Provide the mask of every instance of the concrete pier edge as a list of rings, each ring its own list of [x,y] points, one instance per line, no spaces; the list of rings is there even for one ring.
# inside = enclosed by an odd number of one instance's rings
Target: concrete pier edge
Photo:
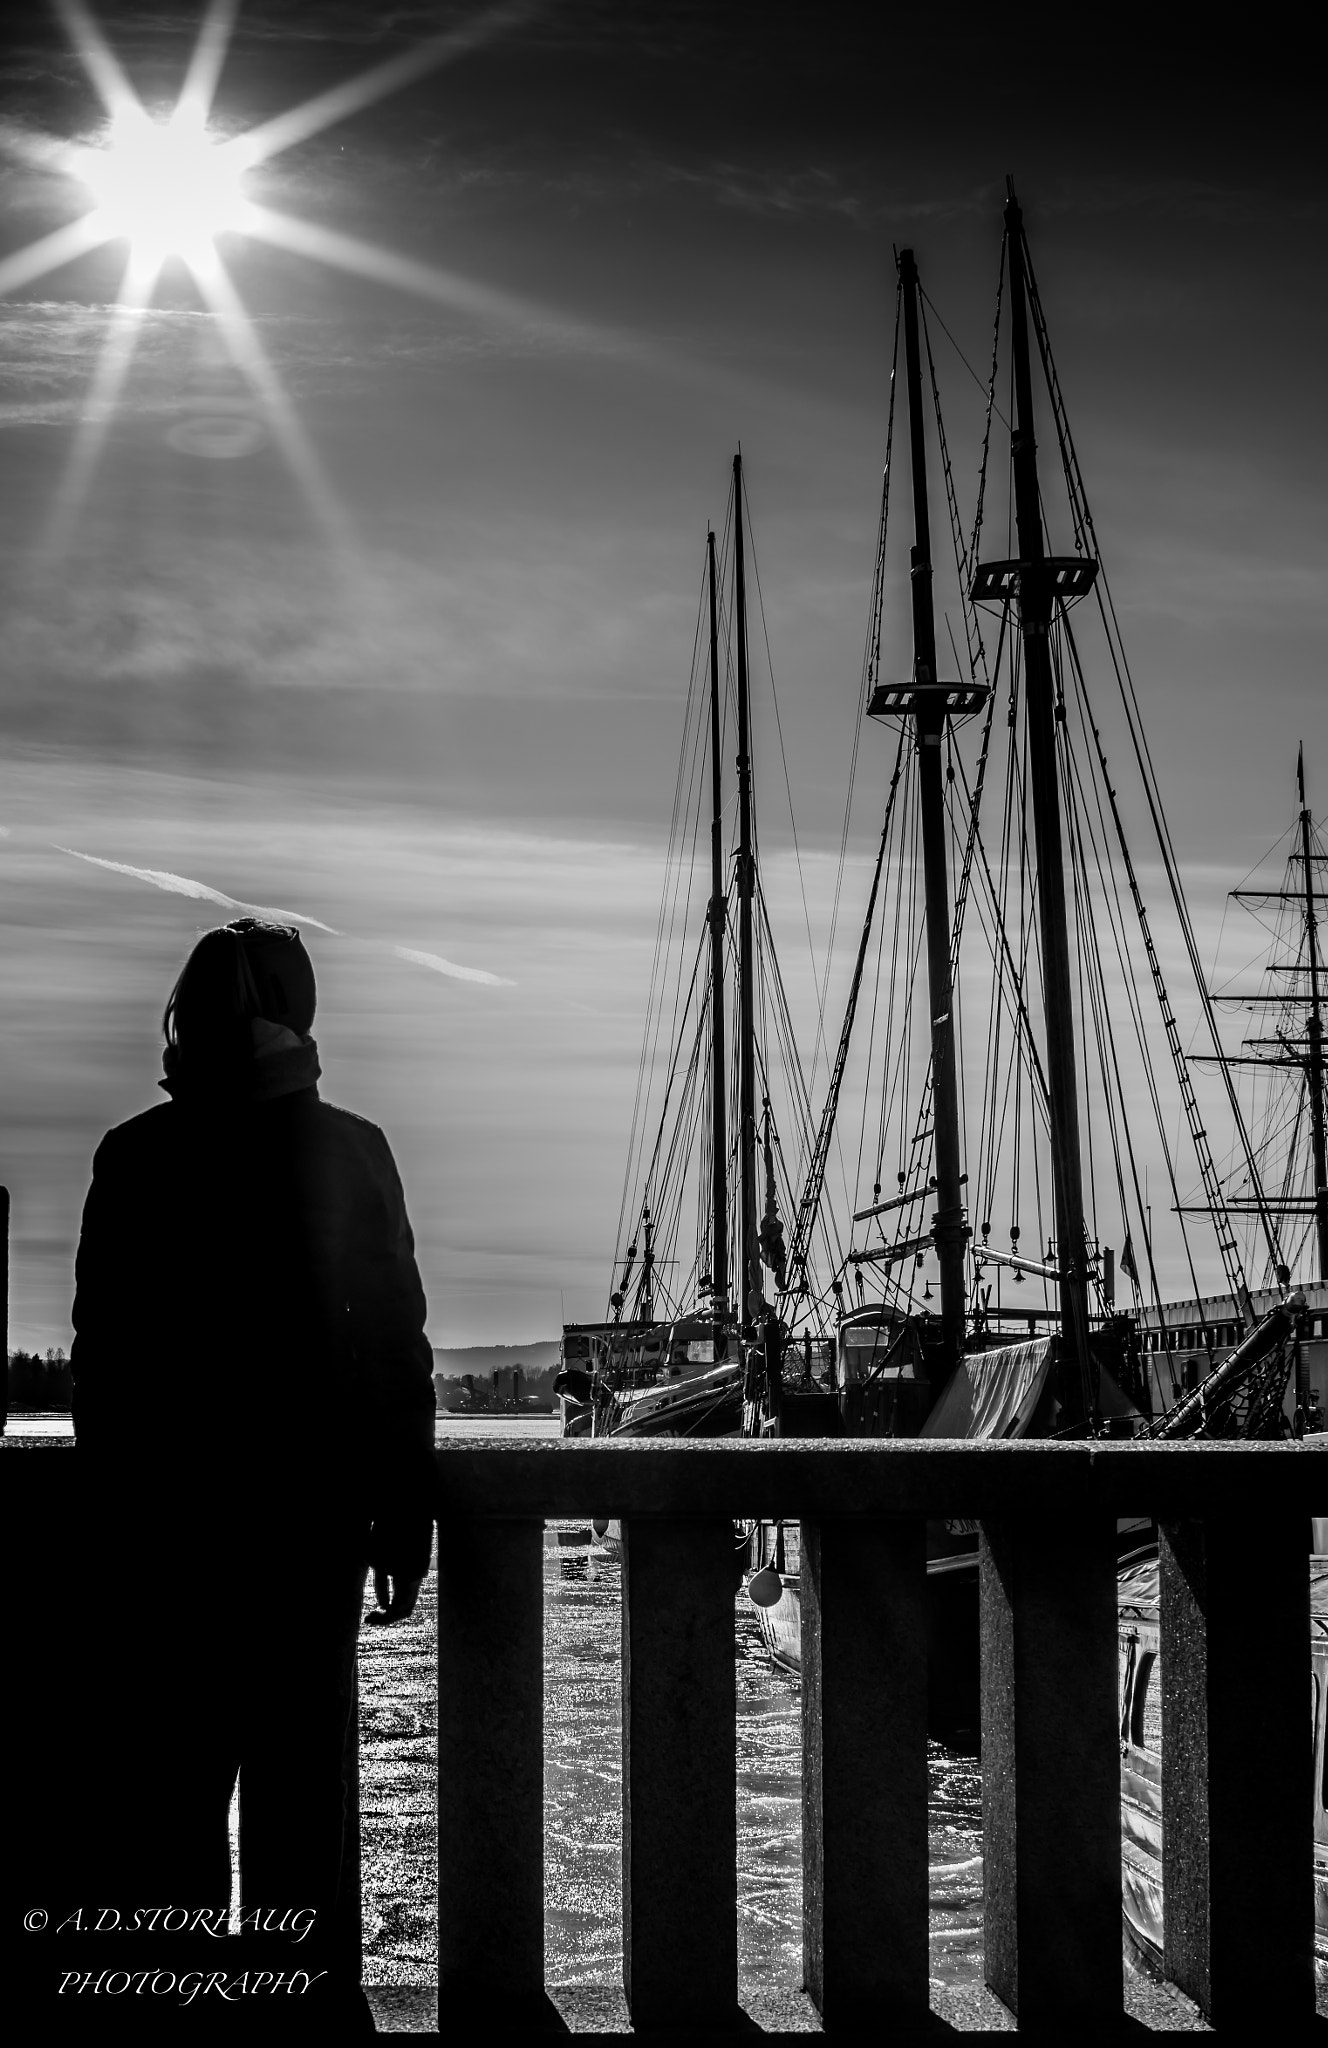
[[[547,2027],[529,2032],[531,2044],[548,2040],[564,2030],[587,2044],[617,2042],[637,2031],[656,2048],[699,2042],[698,2033],[633,2030],[623,1990],[612,1986],[583,1986],[568,1988],[551,1987],[548,1996],[551,2011]],[[914,2035],[891,2029],[891,2039],[943,2042],[1018,2030],[1012,2013],[985,1987],[964,1992],[933,1984],[931,2013]],[[1124,2019],[1101,2039],[1137,2043],[1144,2033],[1213,2032],[1190,1999],[1170,1984],[1150,1981],[1126,1970]],[[729,2043],[763,2038],[772,2043],[826,2031],[807,1992],[782,1986],[758,1993],[745,1987],[740,1995],[741,2018],[737,2029],[712,2038]],[[366,1987],[380,2033],[413,2033],[440,2040],[436,1987],[391,1985]],[[836,2029],[833,2036],[848,2047],[856,2039],[880,2048],[880,2029],[857,2036]],[[1328,2046],[1328,2017],[1311,2022],[1305,2039]],[[449,2028],[448,2039],[458,2040],[457,2032]],[[517,2038],[504,2029],[505,2042]]]

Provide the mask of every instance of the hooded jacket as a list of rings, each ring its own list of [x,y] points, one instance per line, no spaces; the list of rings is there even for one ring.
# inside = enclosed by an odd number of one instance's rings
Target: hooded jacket
[[[298,1549],[315,1559],[331,1546],[405,1578],[427,1572],[433,1513],[433,1379],[422,1289],[400,1180],[386,1137],[369,1121],[319,1099],[315,1048],[306,1040],[299,1053],[274,1045],[245,1090],[188,1089],[167,1071],[172,1098],[108,1132],[95,1154],[76,1264],[73,1414],[77,1441],[102,1472],[171,1502],[199,1540],[206,1518],[226,1516],[232,1537],[252,1537],[261,1551]]]

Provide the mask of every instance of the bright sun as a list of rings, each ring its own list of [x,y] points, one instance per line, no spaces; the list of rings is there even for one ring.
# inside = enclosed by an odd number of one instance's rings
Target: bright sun
[[[202,113],[181,105],[167,122],[156,122],[140,109],[125,107],[114,116],[105,145],[81,151],[76,172],[95,200],[97,220],[109,238],[128,240],[137,261],[158,264],[175,255],[195,263],[209,260],[216,235],[242,225],[247,204],[241,188],[242,164],[209,133]]]
[[[547,318],[543,310],[355,236],[275,210],[243,190],[246,177],[274,158],[479,46],[525,17],[531,0],[508,0],[384,59],[369,70],[228,138],[209,128],[209,117],[241,0],[208,0],[177,103],[169,115],[155,120],[134,89],[85,0],[53,0],[108,119],[103,139],[91,146],[77,146],[0,122],[0,153],[77,180],[92,202],[84,212],[0,259],[0,299],[114,241],[126,246],[126,258],[114,312],[132,317],[110,320],[70,451],[51,529],[60,546],[82,499],[129,373],[143,325],[163,264],[179,260],[192,275],[207,312],[328,532],[344,534],[331,488],[217,245],[220,237],[235,233],[449,307],[527,326]]]

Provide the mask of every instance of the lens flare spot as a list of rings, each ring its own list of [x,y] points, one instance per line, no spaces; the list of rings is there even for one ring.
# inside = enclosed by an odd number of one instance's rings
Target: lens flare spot
[[[262,426],[253,418],[241,416],[207,416],[190,417],[176,422],[165,435],[168,446],[183,454],[217,460],[237,459],[254,453],[263,443],[266,437]]]

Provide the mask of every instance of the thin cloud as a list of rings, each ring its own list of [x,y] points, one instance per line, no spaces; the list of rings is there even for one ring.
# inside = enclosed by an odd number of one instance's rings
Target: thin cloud
[[[272,921],[305,925],[332,935],[339,935],[336,929],[314,918],[279,908],[254,904],[235,899],[196,880],[165,871],[142,868],[83,853],[75,849],[56,845],[56,850],[88,863],[191,899],[209,902],[223,908],[255,915]],[[471,971],[458,969],[450,971],[467,974]]]
[[[517,983],[487,971],[456,964],[439,955],[430,952],[394,945],[393,950],[398,957],[449,977],[490,986],[515,987]]]

